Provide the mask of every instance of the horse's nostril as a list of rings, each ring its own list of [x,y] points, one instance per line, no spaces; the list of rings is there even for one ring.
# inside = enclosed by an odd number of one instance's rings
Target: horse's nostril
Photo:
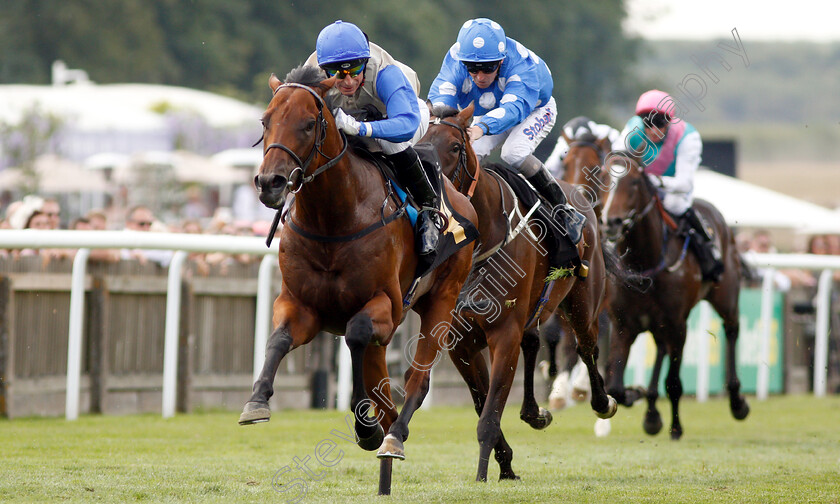
[[[274,189],[281,189],[285,188],[287,182],[286,178],[279,175],[273,175],[270,180],[271,186]]]
[[[276,174],[269,175],[259,175],[255,177],[255,185],[258,191],[262,191],[269,190],[273,191],[277,190],[281,190],[285,188],[287,181],[286,177]]]

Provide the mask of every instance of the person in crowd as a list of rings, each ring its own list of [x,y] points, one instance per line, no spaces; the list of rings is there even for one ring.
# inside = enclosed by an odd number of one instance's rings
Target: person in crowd
[[[357,25],[339,20],[325,27],[317,36],[316,51],[306,60],[305,65],[319,67],[327,77],[336,77],[335,86],[328,99],[337,106],[333,112],[338,128],[350,135],[373,138],[393,163],[398,179],[421,208],[416,224],[416,248],[419,255],[430,263],[435,253],[439,237],[439,200],[413,146],[425,133],[428,127],[429,109],[419,96],[420,84],[415,71],[397,60],[381,47],[369,41],[367,36]],[[350,114],[365,109],[365,120],[358,120]]]
[[[557,182],[540,160],[532,154],[551,131],[556,119],[556,103],[553,97],[553,80],[545,61],[514,39],[507,37],[502,27],[496,22],[486,18],[470,19],[462,25],[455,43],[445,55],[440,71],[431,86],[428,97],[433,106],[446,106],[463,109],[474,103],[474,121],[468,132],[475,153],[480,161],[500,146],[502,160],[520,172],[551,205],[559,226],[565,231],[574,243],[579,242],[585,217],[567,203],[565,195]]]
[[[61,206],[57,199],[53,198],[45,198],[42,208],[42,212],[49,218],[50,229],[61,229]]]
[[[134,232],[147,232],[152,231],[155,224],[162,226],[157,220],[149,207],[143,205],[139,205],[131,208],[128,213],[125,229]],[[151,261],[163,267],[167,267],[172,259],[173,252],[168,250],[130,249],[123,249],[121,252],[121,259],[135,259],[144,264]],[[165,225],[159,231],[166,231]]]

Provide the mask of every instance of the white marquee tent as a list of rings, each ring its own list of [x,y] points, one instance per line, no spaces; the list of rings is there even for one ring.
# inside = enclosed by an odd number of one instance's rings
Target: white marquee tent
[[[702,169],[696,173],[694,196],[709,201],[719,209],[729,225],[744,228],[788,229],[808,233],[840,233],[840,214],[824,207],[708,170]]]

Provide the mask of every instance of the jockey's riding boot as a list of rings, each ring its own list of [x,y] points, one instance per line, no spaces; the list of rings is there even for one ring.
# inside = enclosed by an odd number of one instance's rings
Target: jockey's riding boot
[[[698,215],[691,206],[682,216],[690,225],[689,233],[691,236],[690,243],[698,259],[701,269],[703,280],[706,281],[718,282],[724,270],[724,266],[721,253],[715,242],[709,234],[699,215]]]
[[[439,210],[439,200],[416,152],[411,146],[399,153],[388,156],[394,164],[400,181],[415,201],[421,208],[418,216],[415,230],[416,252],[430,262],[437,248],[439,237],[439,232],[435,223]]]
[[[539,166],[538,171],[527,179],[548,201],[552,206],[551,215],[557,221],[562,233],[568,236],[575,246],[581,239],[583,226],[586,220],[585,216],[567,202],[565,195],[557,181],[551,175],[546,167],[534,157]]]

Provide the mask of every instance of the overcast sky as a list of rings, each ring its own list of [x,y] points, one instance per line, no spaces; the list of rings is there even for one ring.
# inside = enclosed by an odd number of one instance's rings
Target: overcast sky
[[[728,38],[733,28],[737,29],[742,40],[803,40],[820,42],[840,41],[840,26],[836,14],[840,2],[833,0],[798,0],[794,1],[772,0],[628,0],[629,19],[626,28],[631,33],[640,35],[647,39],[695,39]]]

